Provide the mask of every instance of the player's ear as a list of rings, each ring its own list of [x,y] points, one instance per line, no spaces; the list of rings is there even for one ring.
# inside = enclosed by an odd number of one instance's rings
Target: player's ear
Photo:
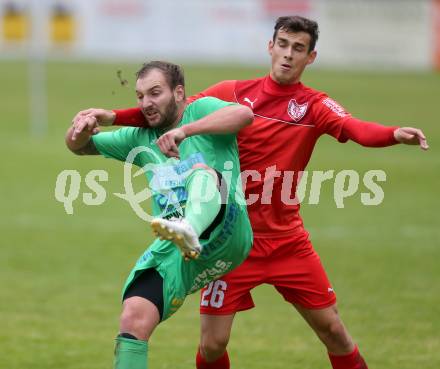
[[[268,52],[272,57],[272,52],[274,45],[274,44],[273,40],[270,40],[268,44]]]
[[[318,51],[314,50],[313,51],[309,53],[309,57],[307,62],[307,66],[308,65],[312,64],[315,60],[317,56],[317,52]]]
[[[176,102],[178,103],[184,100],[185,98],[185,91],[184,86],[178,84],[174,90],[174,97]]]

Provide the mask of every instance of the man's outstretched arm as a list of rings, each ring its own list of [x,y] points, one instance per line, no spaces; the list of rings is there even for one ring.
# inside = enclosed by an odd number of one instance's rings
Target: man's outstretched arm
[[[419,145],[421,149],[426,150],[429,148],[426,138],[422,130],[411,127],[395,127],[385,126],[377,123],[362,121],[355,118],[349,118],[343,123],[342,136],[366,147],[384,147],[399,143],[411,145]]]
[[[351,116],[339,103],[324,95],[319,102],[313,106],[313,112],[317,126],[321,134],[326,133],[331,135],[341,142],[345,142],[351,140],[365,147],[384,147],[393,145],[400,143],[411,145],[419,145],[421,149],[426,150],[429,148],[426,138],[422,130],[416,128],[410,127],[386,126],[379,123],[364,121]]]

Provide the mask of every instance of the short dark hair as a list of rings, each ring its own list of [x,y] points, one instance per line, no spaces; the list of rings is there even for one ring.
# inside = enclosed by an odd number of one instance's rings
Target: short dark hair
[[[304,32],[309,34],[311,38],[309,48],[309,52],[315,49],[316,43],[318,39],[319,34],[319,30],[317,22],[300,16],[284,16],[278,18],[275,24],[273,38],[274,42],[280,29],[290,33]]]
[[[183,69],[178,65],[169,62],[163,61],[149,61],[151,62],[144,63],[140,69],[136,73],[136,78],[139,79],[143,77],[148,74],[151,70],[156,69],[160,70],[164,75],[171,90],[173,90],[179,85],[185,86],[184,75]]]

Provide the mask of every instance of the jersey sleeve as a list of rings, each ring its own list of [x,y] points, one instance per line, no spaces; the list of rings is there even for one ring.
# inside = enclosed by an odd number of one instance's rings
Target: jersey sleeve
[[[139,108],[130,108],[128,109],[118,109],[112,111],[116,114],[114,124],[112,125],[123,126],[144,127],[148,126],[147,122],[144,116]]]
[[[214,97],[224,101],[232,102],[236,102],[235,95],[234,93],[236,84],[236,80],[227,80],[218,83],[188,98],[189,103],[193,102],[198,99],[205,97]]]
[[[384,147],[393,145],[397,143],[394,137],[394,130],[399,127],[393,126],[386,126],[373,122],[363,121],[354,117],[349,113],[339,104],[334,100],[325,95],[320,97],[314,105],[315,123],[320,135],[323,134],[328,134],[334,137],[340,142],[344,143],[351,140],[363,146],[370,147]]]
[[[352,117],[345,122],[342,129],[342,136],[344,141],[349,139],[363,146],[370,147],[387,147],[398,143],[395,139],[394,132],[399,126],[386,126],[373,122],[363,121]]]
[[[108,158],[112,158],[121,161],[125,161],[130,151],[141,144],[143,134],[139,128],[126,127],[114,131],[98,133],[92,137],[93,142],[99,153]],[[140,165],[136,161],[137,155],[133,164]]]
[[[214,97],[202,97],[189,105],[192,115],[193,121],[200,119],[215,112],[216,111],[228,106],[235,105],[235,103],[227,102]],[[225,139],[235,139],[236,135],[235,133],[228,133],[230,134],[223,133],[225,134],[210,135],[217,137],[217,139],[221,138]]]

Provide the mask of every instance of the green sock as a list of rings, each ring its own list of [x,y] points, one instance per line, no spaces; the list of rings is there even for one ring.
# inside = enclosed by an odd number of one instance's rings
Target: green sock
[[[221,198],[220,193],[217,187],[216,178],[205,169],[195,169],[186,180],[186,189],[188,193],[188,197],[185,210],[185,219],[191,224],[198,236],[202,234],[214,220],[220,210],[221,204]]]
[[[147,369],[147,359],[148,345],[147,341],[137,340],[122,337],[118,336],[116,339],[116,343],[114,365],[114,369]]]

